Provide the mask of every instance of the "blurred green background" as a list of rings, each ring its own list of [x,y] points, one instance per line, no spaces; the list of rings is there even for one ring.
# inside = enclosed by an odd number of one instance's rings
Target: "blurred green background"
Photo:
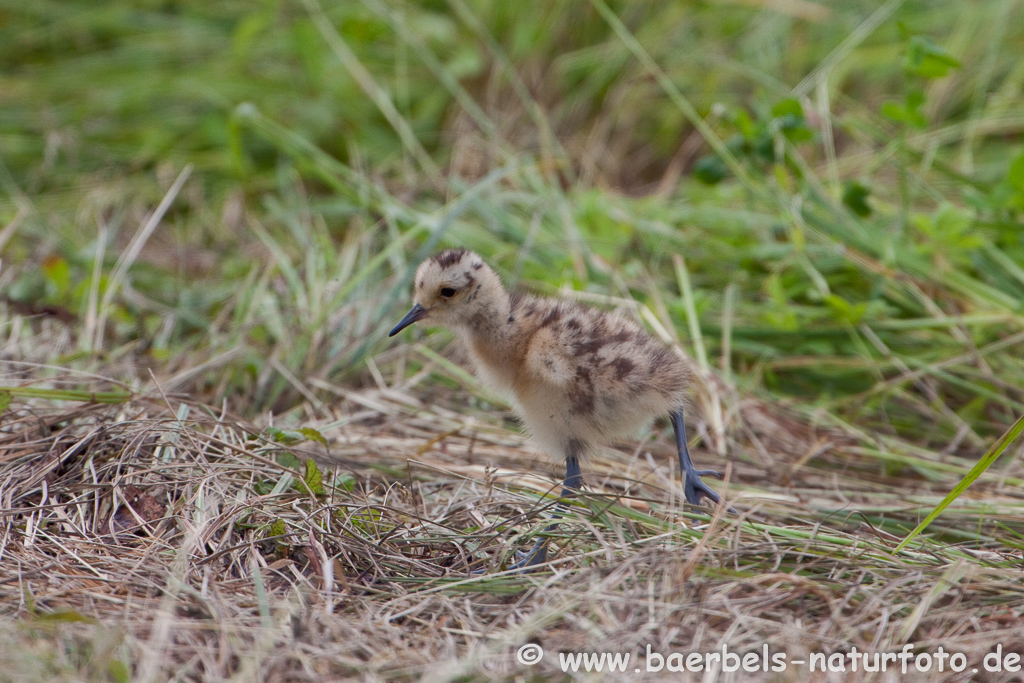
[[[426,363],[449,337],[416,331],[421,355],[395,355],[383,336],[408,304],[410,268],[439,245],[464,245],[480,251],[511,283],[550,294],[566,287],[600,298],[632,299],[704,366],[738,391],[776,401],[814,420],[849,427],[880,450],[974,454],[1023,412],[1024,170],[1024,22],[1012,0],[818,3],[807,0],[730,0],[658,3],[326,0],[85,2],[0,2],[0,278],[8,356],[146,380],[152,367],[168,387],[250,414],[285,411],[319,392],[317,381],[360,384],[379,370],[396,379]],[[436,379],[457,384],[458,374],[439,365]]]

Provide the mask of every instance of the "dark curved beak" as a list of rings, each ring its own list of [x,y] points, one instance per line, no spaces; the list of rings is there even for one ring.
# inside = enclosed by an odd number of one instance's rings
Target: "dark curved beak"
[[[409,312],[405,316],[390,332],[388,336],[392,337],[408,326],[426,316],[428,311],[418,304],[415,304]]]

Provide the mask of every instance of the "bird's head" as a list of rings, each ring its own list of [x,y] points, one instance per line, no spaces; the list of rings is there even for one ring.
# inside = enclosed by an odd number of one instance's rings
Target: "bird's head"
[[[414,305],[407,315],[390,331],[389,336],[393,336],[412,323],[425,319],[434,324],[452,328],[472,328],[492,320],[502,314],[499,303],[507,298],[499,277],[477,254],[464,249],[448,249],[428,258],[418,267],[414,280]]]

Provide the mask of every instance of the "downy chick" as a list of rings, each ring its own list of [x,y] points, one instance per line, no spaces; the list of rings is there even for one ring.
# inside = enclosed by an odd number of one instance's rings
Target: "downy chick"
[[[720,476],[717,472],[695,470],[688,453],[682,410],[690,373],[686,362],[632,321],[621,316],[561,300],[507,293],[498,275],[475,253],[462,249],[446,249],[421,263],[414,278],[414,306],[390,333],[391,337],[419,319],[449,328],[466,343],[478,376],[495,391],[506,396],[541,450],[567,462],[562,497],[572,497],[581,486],[580,462],[599,444],[634,433],[658,415],[668,413],[674,427],[686,501],[696,505],[705,497],[718,504],[719,496],[701,480],[701,475]],[[540,541],[518,564],[527,567],[545,561],[547,544]]]

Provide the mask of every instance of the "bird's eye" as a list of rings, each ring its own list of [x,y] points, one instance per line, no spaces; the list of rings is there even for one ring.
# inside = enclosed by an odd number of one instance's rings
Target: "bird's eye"
[[[455,295],[456,291],[455,289],[449,287],[445,287],[440,290],[440,296],[446,299],[450,298]]]

